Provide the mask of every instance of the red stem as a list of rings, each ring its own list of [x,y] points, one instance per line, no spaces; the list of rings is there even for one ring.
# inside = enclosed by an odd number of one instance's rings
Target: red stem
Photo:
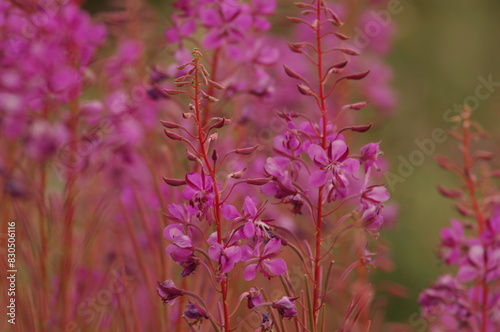
[[[194,100],[198,134],[197,140],[198,139],[200,147],[200,151],[209,173],[209,175],[212,179],[214,184],[215,202],[215,219],[218,243],[222,245],[222,235],[221,214],[220,210],[221,204],[221,199],[219,189],[217,185],[215,168],[211,165],[205,143],[205,134],[201,116],[200,102],[199,98],[200,88],[200,83],[199,78],[200,74],[199,65],[199,58],[196,54],[194,62],[195,72],[195,93]],[[224,330],[228,332],[230,331],[229,315],[229,310],[227,300],[227,296],[228,282],[226,278],[221,281],[221,289],[223,304],[224,326]]]
[[[476,194],[476,186],[472,177],[472,173],[473,161],[470,152],[470,147],[471,137],[469,128],[470,124],[469,119],[470,113],[465,110],[465,116],[463,124],[463,137],[464,159],[464,177],[471,201],[478,223],[478,234],[480,238],[486,227],[486,221],[479,204]],[[481,311],[482,315],[481,332],[486,332],[487,330],[488,313],[487,306],[487,302],[489,290],[485,274],[481,282],[482,286],[482,298]],[[485,251],[485,261],[487,259]]]
[[[320,303],[321,293],[320,285],[321,283],[321,266],[320,268],[321,252],[322,226],[323,210],[323,192],[324,186],[321,186],[318,190],[318,200],[317,207],[315,251],[314,266],[314,277],[313,312],[313,331],[317,331],[318,317],[319,309],[318,304]],[[327,149],[327,118],[326,101],[323,70],[323,50],[321,28],[321,20],[322,0],[317,0],[316,17],[318,23],[316,29],[317,66],[319,87],[319,104],[322,115],[322,145],[323,149]]]

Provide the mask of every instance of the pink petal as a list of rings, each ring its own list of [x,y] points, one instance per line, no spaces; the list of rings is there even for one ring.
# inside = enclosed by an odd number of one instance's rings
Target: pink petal
[[[345,142],[341,140],[336,140],[332,142],[329,148],[329,152],[330,154],[328,157],[333,161],[337,161],[343,157],[345,157],[344,156],[348,150],[347,146]]]
[[[270,272],[271,275],[266,275],[269,277],[280,275],[284,274],[286,272],[287,268],[286,264],[284,260],[280,258],[276,258],[276,259],[269,260],[267,259],[262,262],[262,265],[265,267],[264,270]]]
[[[221,208],[221,212],[224,217],[228,220],[234,220],[239,217],[241,216],[237,210],[233,205],[225,204],[223,204]]]
[[[327,179],[327,172],[323,170],[318,170],[314,172],[313,172],[309,179],[309,185],[311,185],[313,187],[320,187],[326,183]]]
[[[244,201],[243,209],[245,213],[250,215],[251,216],[255,216],[257,213],[257,209],[256,204],[257,206],[257,200],[256,198],[247,196]]]
[[[281,246],[281,242],[280,240],[276,238],[271,238],[265,246],[263,251],[261,255],[261,257],[266,257],[273,253],[277,252],[280,248]]]
[[[321,146],[315,144],[311,144],[308,149],[308,153],[310,158],[316,163],[320,165],[317,166],[324,166],[329,164],[329,161],[324,150]]]
[[[253,280],[255,278],[257,271],[258,264],[250,264],[245,268],[244,273],[244,279],[247,281]]]

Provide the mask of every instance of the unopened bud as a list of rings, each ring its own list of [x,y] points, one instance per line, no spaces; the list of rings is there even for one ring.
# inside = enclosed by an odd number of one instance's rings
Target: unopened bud
[[[165,128],[174,129],[181,127],[177,124],[172,122],[160,120],[160,122]]]
[[[301,76],[290,68],[288,66],[284,65],[283,65],[285,72],[289,77],[297,79],[301,79]]]
[[[259,145],[257,145],[253,147],[243,148],[236,149],[235,152],[237,154],[245,155],[249,155],[253,153],[257,149]]]
[[[357,103],[346,105],[342,108],[349,109],[350,109],[358,111],[363,109],[367,106],[368,102],[361,102]]]
[[[247,184],[260,186],[269,183],[271,180],[271,178],[256,178],[254,179],[247,179]]]
[[[351,130],[355,132],[365,132],[369,130],[372,126],[372,124],[368,124],[370,125],[363,125],[355,126],[351,127]]]
[[[164,182],[169,185],[172,186],[179,186],[186,185],[186,181],[185,180],[175,179],[171,179],[163,177]]]
[[[301,84],[297,84],[297,87],[300,93],[307,96],[311,96],[313,94],[311,90],[306,86]]]
[[[164,132],[167,137],[173,140],[184,140],[184,137],[175,133],[168,131],[165,129]]]
[[[244,174],[246,172],[247,168],[244,168],[244,169],[237,172],[236,172],[229,174],[229,177],[236,179],[240,179]]]
[[[462,197],[463,195],[461,191],[453,189],[447,189],[441,186],[438,186],[438,189],[441,194],[446,197],[454,199]]]

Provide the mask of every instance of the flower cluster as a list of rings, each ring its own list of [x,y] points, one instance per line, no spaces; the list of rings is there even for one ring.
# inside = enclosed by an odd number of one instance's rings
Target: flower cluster
[[[492,187],[486,191],[477,187],[480,182],[489,180],[492,174],[488,173],[479,176],[474,173],[474,165],[480,161],[488,160],[492,157],[489,152],[481,151],[472,154],[470,143],[484,134],[478,125],[470,120],[471,109],[465,108],[462,114],[455,120],[461,124],[460,129],[453,131],[452,136],[460,140],[464,157],[464,164],[460,165],[445,157],[439,155],[438,160],[441,166],[459,174],[464,181],[464,189],[448,189],[439,187],[441,194],[457,201],[456,208],[462,215],[474,219],[473,223],[453,219],[450,226],[442,229],[439,255],[445,265],[457,267],[456,277],[446,273],[430,288],[422,292],[419,298],[419,302],[423,310],[423,316],[433,321],[431,331],[493,331],[500,328],[500,323],[494,313],[499,292],[498,285],[500,278],[500,207],[497,200],[498,191]]]
[[[74,105],[91,73],[88,68],[97,47],[104,42],[106,31],[104,26],[92,22],[88,14],[72,3],[61,5],[59,1],[46,1],[36,9],[29,12],[8,1],[1,1],[0,28],[1,33],[0,44],[2,51],[0,62],[0,98],[3,102],[0,106],[0,126],[3,133],[10,139],[21,139],[26,141],[27,153],[37,160],[45,160],[54,155],[59,147],[70,140],[72,120],[64,112],[72,107],[74,113],[78,112]],[[53,122],[51,118],[57,118],[58,122]]]
[[[191,86],[191,91],[175,90],[166,90],[171,94],[186,94],[192,102],[189,106],[189,112],[183,113],[184,121],[193,121],[192,125],[163,121],[166,137],[174,141],[184,141],[187,146],[187,159],[195,162],[197,171],[186,174],[184,179],[164,178],[168,185],[176,187],[183,186],[181,197],[186,202],[182,205],[174,204],[169,205],[170,218],[176,222],[166,227],[164,231],[165,238],[171,242],[167,249],[169,256],[183,268],[182,277],[186,277],[196,272],[200,264],[206,268],[214,284],[219,284],[223,304],[224,322],[212,322],[229,331],[230,319],[227,296],[228,282],[237,275],[236,265],[241,262],[245,262],[243,276],[245,280],[253,280],[259,272],[268,279],[285,274],[287,270],[286,262],[278,257],[283,249],[282,240],[273,234],[272,220],[262,218],[265,213],[264,206],[255,197],[245,196],[241,211],[230,203],[232,188],[228,193],[227,189],[239,185],[265,184],[269,179],[252,179],[236,182],[241,177],[244,170],[231,175],[223,182],[219,182],[217,172],[231,154],[248,155],[255,151],[254,147],[234,149],[220,159],[215,143],[218,137],[218,131],[228,125],[231,121],[225,118],[214,117],[210,119],[207,126],[202,125],[202,113],[207,111],[206,104],[201,101],[216,102],[215,98],[201,89],[203,83],[223,88],[211,79],[201,61],[203,55],[195,49],[192,61],[182,66],[189,69],[186,75],[179,77],[177,81]],[[197,322],[208,315],[192,315],[193,306],[204,306],[204,312],[210,310],[200,301],[189,304],[185,316]],[[159,287],[159,294],[166,301],[170,301],[172,296],[165,295],[164,287]],[[207,226],[215,225],[215,232],[207,233]],[[291,317],[293,304],[287,311],[287,317]],[[259,301],[254,300],[251,307],[260,306]],[[161,284],[172,285],[168,280]]]
[[[284,131],[273,139],[273,156],[249,166],[236,160],[231,171],[223,177],[219,173],[235,155],[250,156],[257,152],[259,146],[235,147],[220,134],[232,121],[213,113],[218,100],[213,92],[224,88],[209,75],[199,50],[195,49],[192,61],[182,64],[176,69],[182,73],[174,82],[178,87],[188,86],[190,90],[166,89],[168,95],[185,95],[191,103],[182,115],[184,120],[162,121],[166,137],[173,142],[183,142],[186,147],[185,159],[193,164],[193,171],[176,178],[163,178],[170,187],[182,187],[183,205],[173,204],[169,206],[169,218],[175,222],[165,227],[164,236],[170,243],[166,251],[183,269],[181,277],[202,273],[208,276],[220,295],[221,320],[211,322],[226,331],[233,325],[227,299],[228,284],[237,278],[241,271],[244,280],[253,281],[260,275],[271,280],[278,276],[285,285],[287,295],[278,301],[267,302],[262,298],[266,290],[253,288],[241,295],[239,303],[246,297],[248,309],[262,313],[260,331],[268,331],[276,321],[273,311],[262,312],[266,306],[275,310],[283,318],[293,318],[294,324],[319,328],[320,310],[327,297],[356,268],[365,269],[375,263],[369,248],[372,238],[376,238],[384,222],[382,210],[390,194],[377,178],[382,174],[379,143],[368,143],[355,152],[350,149],[352,134],[368,132],[372,125],[352,125],[349,110],[360,111],[368,102],[338,105],[332,102],[337,86],[365,79],[371,71],[348,72],[350,59],[336,63],[339,55],[352,57],[358,55],[357,51],[328,44],[325,36],[332,32],[338,40],[345,40],[344,36],[335,32],[335,26],[342,25],[336,13],[321,0],[311,4],[295,4],[304,9],[304,14],[316,14],[316,24],[308,23],[309,19],[289,18],[293,23],[303,23],[319,36],[315,44],[304,42],[294,52],[306,54],[319,76],[311,79],[304,77],[288,66],[283,67],[287,76],[297,81],[297,95],[309,97],[316,109],[316,115],[309,112],[283,111],[278,114]],[[167,36],[179,44],[193,32],[199,19],[209,32],[204,38],[205,48],[230,50],[231,45],[239,43],[244,36],[240,31],[263,21],[249,15],[249,6],[231,1],[232,7],[227,7],[228,1],[201,2],[196,9],[187,1],[181,6],[183,15],[175,18],[176,29],[167,30]],[[307,240],[297,240],[300,236],[277,220],[265,216],[269,210],[252,187],[260,187],[263,194],[271,199],[276,211],[281,205],[291,206],[292,216],[302,218],[312,226],[302,234]],[[309,296],[290,286],[287,263],[281,253],[289,248],[296,253],[307,280]],[[332,261],[337,255],[333,249],[352,229],[365,239],[353,249],[359,254],[353,259],[339,259],[339,264],[324,266],[324,260]],[[342,328],[364,326],[370,322],[354,320],[342,323]],[[331,278],[333,269],[346,269],[340,278]],[[254,176],[260,164],[262,178],[245,178],[245,173]],[[370,287],[367,283],[364,291],[354,294],[352,299],[365,296]],[[210,308],[197,299],[211,318]],[[300,303],[303,313],[299,316],[296,303]],[[170,297],[158,291],[164,301]],[[305,52],[307,47],[315,57]],[[254,10],[252,16],[263,12]],[[322,284],[331,279],[336,282]]]

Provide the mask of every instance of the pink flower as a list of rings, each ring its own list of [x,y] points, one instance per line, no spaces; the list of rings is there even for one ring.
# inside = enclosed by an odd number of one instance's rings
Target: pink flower
[[[290,319],[294,317],[297,313],[296,306],[294,302],[294,301],[298,299],[298,297],[294,298],[289,298],[291,297],[284,296],[283,298],[278,301],[274,302],[273,301],[272,307],[276,309],[277,309],[282,318],[288,318]]]
[[[238,246],[233,243],[226,245],[217,242],[217,234],[213,233],[208,239],[208,243],[211,245],[208,251],[209,257],[220,264],[221,271],[219,272],[222,274],[226,274],[230,272],[235,266],[239,261],[246,260],[251,257],[251,252],[250,248],[246,245]],[[233,241],[236,241],[238,239],[233,236]]]
[[[349,150],[346,144],[343,140],[335,140],[330,143],[326,152],[320,145],[312,144],[308,149],[308,153],[310,157],[320,169],[313,172],[309,179],[309,184],[313,187],[320,187],[328,183],[329,201],[339,198],[344,198],[347,194],[349,182],[347,175],[352,175],[356,173],[359,167],[358,159],[348,158]]]
[[[166,253],[171,256],[174,261],[184,268],[182,273],[182,277],[185,277],[193,273],[199,264],[199,260],[194,254],[194,245],[190,237],[184,233],[184,225],[174,224],[166,227],[164,231],[164,237],[169,240],[174,242],[168,246],[166,250]]]
[[[161,283],[159,281],[158,284],[157,293],[161,298],[163,302],[172,305],[174,304],[177,297],[184,295],[184,291],[180,289],[178,289],[173,281],[169,279]]]
[[[186,306],[187,311],[184,311],[184,316],[197,322],[203,319],[203,318],[207,319],[208,315],[204,308],[203,308],[199,305],[196,303],[189,302]]]
[[[256,198],[247,196],[244,200],[243,209],[243,214],[240,215],[234,206],[228,205],[224,205],[222,208],[222,212],[226,219],[236,221],[234,222],[243,223],[243,227],[239,231],[240,238],[247,239],[256,237],[258,242],[263,237],[269,238],[270,227],[265,220],[261,220],[259,217],[263,211],[258,209],[257,202],[258,202]]]
[[[261,293],[258,289],[252,288],[251,288],[246,297],[248,301],[247,304],[248,309],[252,309],[257,306],[263,303],[263,297]]]
[[[364,167],[365,172],[372,166],[378,168],[376,164],[378,157],[380,153],[379,143],[369,143],[361,148],[361,152],[360,163],[365,166]]]
[[[260,250],[263,243],[258,243],[254,251],[254,256],[258,258],[258,263],[254,263],[250,264],[245,268],[244,273],[244,279],[249,281],[254,279],[258,270],[265,276],[269,278],[284,274],[286,272],[287,268],[286,264],[284,260],[280,258],[273,258],[279,254],[278,251],[281,246],[281,241],[275,238],[271,238],[265,246],[263,251]]]
[[[201,175],[198,173],[188,173],[185,178],[187,184],[186,188],[182,191],[182,198],[188,200],[191,205],[199,210],[200,216],[205,216],[209,207],[213,206],[214,196],[214,184],[212,178],[206,175]]]
[[[447,264],[453,264],[457,263],[463,259],[464,253],[464,248],[465,250],[469,247],[466,238],[465,240],[463,227],[461,222],[457,220],[453,219],[451,222],[451,228],[449,227],[443,228],[441,232],[441,245],[440,254]]]

